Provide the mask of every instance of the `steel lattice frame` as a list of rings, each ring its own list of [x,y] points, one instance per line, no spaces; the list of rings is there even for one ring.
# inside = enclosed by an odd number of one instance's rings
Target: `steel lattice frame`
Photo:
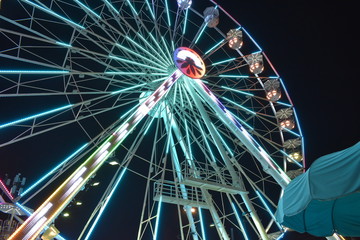
[[[290,158],[284,144],[292,139],[295,147],[302,147],[302,136],[293,106],[280,77],[262,50],[246,31],[220,6],[212,1],[203,6],[196,2],[188,9],[180,9],[174,1],[109,1],[54,1],[23,0],[16,3],[17,11],[13,13],[2,12],[0,16],[0,62],[0,84],[1,112],[8,113],[0,118],[0,130],[7,134],[1,134],[0,151],[7,155],[11,149],[20,149],[31,141],[45,142],[49,149],[59,149],[70,154],[76,147],[67,150],[62,148],[57,139],[60,134],[67,137],[70,146],[84,146],[50,173],[51,178],[43,188],[62,176],[65,171],[78,165],[109,138],[176,69],[173,62],[173,53],[176,48],[182,46],[190,47],[202,56],[206,64],[207,73],[200,81],[181,76],[161,100],[136,127],[115,152],[120,162],[119,168],[101,198],[93,213],[89,212],[90,219],[83,231],[79,231],[80,239],[85,239],[93,229],[92,225],[97,220],[121,179],[122,185],[134,181],[142,185],[139,218],[134,221],[139,226],[136,237],[140,239],[157,239],[162,206],[166,204],[177,213],[179,235],[184,239],[206,239],[207,226],[201,225],[201,217],[214,224],[220,239],[227,239],[231,228],[239,230],[244,239],[254,235],[268,240],[268,233],[279,231],[272,218],[281,190],[281,179],[288,179],[281,173],[301,168],[301,164]],[[209,28],[204,20],[203,11],[207,6],[213,6],[220,11],[220,24],[214,28]],[[244,47],[234,51],[228,45],[227,32],[231,29],[243,30]],[[296,127],[290,130],[280,126],[280,120],[276,113],[282,109],[291,109]],[[249,71],[249,59],[255,52],[263,57],[265,70],[257,75]],[[282,92],[281,99],[271,100],[267,98],[266,82],[276,79]],[[238,125],[253,143],[254,147],[249,147],[226,121],[226,116]],[[279,169],[278,180],[273,173],[267,174],[263,169],[269,168],[258,158],[264,158],[264,153],[271,163],[270,169]],[[43,168],[42,145],[33,144],[38,152],[34,167]],[[200,208],[196,215],[190,212],[191,206]],[[37,194],[25,199],[25,195],[20,202],[26,203]],[[131,201],[131,195],[124,194],[124,201]],[[222,103],[217,111],[212,101]]]

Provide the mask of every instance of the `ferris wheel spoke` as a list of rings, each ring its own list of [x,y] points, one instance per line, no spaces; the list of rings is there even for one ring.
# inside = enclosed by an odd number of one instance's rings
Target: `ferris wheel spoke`
[[[57,18],[66,23],[78,29],[82,29],[81,30],[85,29],[85,27],[69,19],[58,14],[49,8],[40,3],[38,2],[40,1],[35,0],[35,2],[28,0],[21,0],[21,1],[26,3],[43,12],[51,15],[56,18]],[[36,2],[38,3],[35,3]]]

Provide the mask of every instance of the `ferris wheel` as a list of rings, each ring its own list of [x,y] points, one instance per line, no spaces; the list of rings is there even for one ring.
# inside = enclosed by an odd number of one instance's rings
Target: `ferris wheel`
[[[167,0],[81,0],[65,1],[17,0],[8,10],[4,2],[0,14],[0,109],[2,113],[0,120],[0,153],[10,162],[10,156],[19,155],[27,159],[19,160],[19,168],[31,162],[33,184],[15,197],[9,206],[18,209],[18,215],[30,215],[9,239],[37,239],[40,235],[53,234],[54,221],[82,194],[90,206],[76,216],[70,226],[81,224],[77,231],[66,232],[66,226],[59,229],[64,236],[75,234],[71,239],[90,239],[101,223],[101,217],[112,212],[121,216],[109,227],[101,225],[103,236],[107,232],[116,232],[128,239],[167,239],[169,235],[179,239],[232,239],[234,235],[241,239],[276,239],[284,230],[276,222],[273,215],[282,190],[301,169],[304,156],[303,139],[294,107],[281,78],[261,48],[243,27],[215,1]],[[98,178],[103,178],[104,190],[91,193],[85,190]],[[121,197],[118,203],[110,202],[114,193]],[[116,170],[106,169],[113,159]],[[35,208],[33,213],[27,207]]]

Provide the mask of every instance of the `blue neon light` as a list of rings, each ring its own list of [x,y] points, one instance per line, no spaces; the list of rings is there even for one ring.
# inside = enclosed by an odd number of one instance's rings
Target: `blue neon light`
[[[125,167],[122,172],[120,174],[112,190],[108,196],[104,204],[101,208],[98,214],[89,231],[84,239],[84,240],[88,240],[90,237],[95,228],[95,227],[104,211],[106,208],[111,198],[119,184],[123,176],[127,169]]]
[[[85,144],[77,150],[68,157],[54,168],[45,175],[40,179],[37,181],[27,189],[23,192],[22,191],[21,197],[25,196],[28,193],[34,188],[42,182],[56,171],[68,161],[76,155],[85,148],[88,144]]]
[[[73,106],[72,104],[61,107],[38,114],[24,118],[17,120],[4,124],[0,125],[0,129],[7,127],[23,122],[37,118],[45,115],[53,113],[59,111],[69,108]]]
[[[159,227],[159,223],[161,211],[162,203],[162,196],[160,196],[160,199],[158,204],[157,215],[155,226],[155,230],[153,238],[153,240],[157,240],[158,231]]]
[[[0,74],[46,74],[67,74],[71,73],[69,71],[57,70],[0,70]]]
[[[41,6],[29,0],[22,0],[25,2],[37,8],[54,16],[61,19],[62,20],[76,26],[77,27],[81,29],[85,29],[86,28],[82,26],[62,16],[58,14],[47,8]]]

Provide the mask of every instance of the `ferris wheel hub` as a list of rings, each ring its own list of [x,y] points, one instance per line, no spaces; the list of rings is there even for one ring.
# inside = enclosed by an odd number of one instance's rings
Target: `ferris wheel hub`
[[[180,47],[175,50],[173,57],[174,61],[174,62],[177,68],[185,75],[189,77],[194,79],[198,79],[204,76],[206,69],[205,65],[201,57],[193,50],[189,48],[185,47]]]

